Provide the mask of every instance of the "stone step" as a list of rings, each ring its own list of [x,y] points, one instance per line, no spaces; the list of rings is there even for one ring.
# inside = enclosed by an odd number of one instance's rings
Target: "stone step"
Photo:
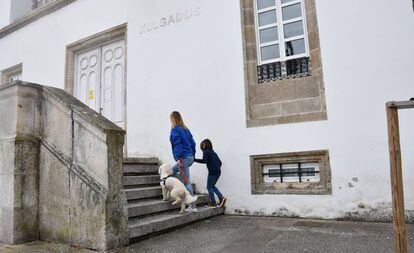
[[[135,241],[147,236],[155,233],[159,233],[167,230],[185,225],[193,222],[208,218],[214,216],[222,214],[224,210],[221,208],[217,208],[199,207],[197,213],[189,213],[179,214],[177,210],[153,216],[142,218],[135,218],[129,219],[130,241]]]
[[[146,200],[140,200],[136,202],[130,203],[129,202],[127,206],[128,210],[128,215],[130,218],[147,215],[154,213],[158,213],[181,208],[179,204],[174,206],[172,205],[172,201],[164,201],[161,199],[148,199]],[[209,198],[207,195],[198,195],[198,199],[196,203],[197,204],[206,204]]]
[[[124,164],[153,164],[158,165],[160,162],[158,158],[154,157],[126,157],[128,158],[124,158]]]
[[[124,163],[123,167],[123,171],[124,175],[158,175],[158,173],[159,165],[155,164],[142,164],[128,163]]]
[[[158,186],[154,186],[146,187],[135,188],[125,189],[125,191],[127,198],[128,201],[133,200],[148,198],[160,197],[162,196],[162,192],[161,187],[159,184]]]
[[[160,179],[159,175],[143,175],[141,176],[124,176],[123,179],[123,185],[126,186],[136,186],[143,185],[158,184],[160,183]]]

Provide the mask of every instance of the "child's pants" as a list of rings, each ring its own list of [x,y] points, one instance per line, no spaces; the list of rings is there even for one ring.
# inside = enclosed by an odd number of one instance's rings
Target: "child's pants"
[[[223,196],[222,195],[218,188],[215,186],[220,176],[221,175],[209,175],[208,177],[207,184],[207,188],[210,198],[210,202],[212,205],[216,204],[214,193],[218,196],[219,200],[221,200]]]

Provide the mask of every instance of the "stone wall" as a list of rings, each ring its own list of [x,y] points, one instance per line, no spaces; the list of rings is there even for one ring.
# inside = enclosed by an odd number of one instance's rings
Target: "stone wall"
[[[14,244],[38,239],[66,243],[99,250],[113,249],[128,243],[126,201],[122,185],[122,172],[124,131],[60,89],[19,82],[15,82],[0,88],[0,115],[2,119],[0,127],[0,193],[0,241],[10,244]]]
[[[327,120],[327,114],[324,83],[317,17],[315,1],[311,0],[304,1],[306,14],[307,32],[304,33],[308,35],[311,72],[310,76],[305,76],[294,78],[284,78],[280,80],[270,80],[263,83],[258,83],[258,71],[259,61],[257,55],[256,27],[255,22],[253,1],[245,1],[241,1],[242,13],[242,23],[244,43],[244,52],[246,103],[247,126],[252,127],[314,121]]]
[[[6,88],[0,88],[0,190],[0,241],[11,244],[34,240],[38,238],[38,168],[40,123],[39,119],[40,111],[40,94],[39,90],[34,90],[28,87],[14,85]]]

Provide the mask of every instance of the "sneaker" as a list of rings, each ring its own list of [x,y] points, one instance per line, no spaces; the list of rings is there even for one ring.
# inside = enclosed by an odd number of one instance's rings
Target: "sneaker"
[[[194,213],[198,212],[197,208],[196,208],[189,206],[186,210],[186,212]]]
[[[227,200],[224,196],[222,199],[221,197],[220,204],[219,203],[218,207],[223,208],[224,207]]]
[[[204,207],[209,208],[216,208],[217,206],[217,204],[213,203],[215,204],[208,204]]]

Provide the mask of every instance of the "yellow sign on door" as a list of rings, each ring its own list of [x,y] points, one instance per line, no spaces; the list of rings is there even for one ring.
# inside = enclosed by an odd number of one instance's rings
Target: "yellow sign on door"
[[[94,89],[90,89],[89,92],[89,100],[94,100],[95,96],[95,92]]]

